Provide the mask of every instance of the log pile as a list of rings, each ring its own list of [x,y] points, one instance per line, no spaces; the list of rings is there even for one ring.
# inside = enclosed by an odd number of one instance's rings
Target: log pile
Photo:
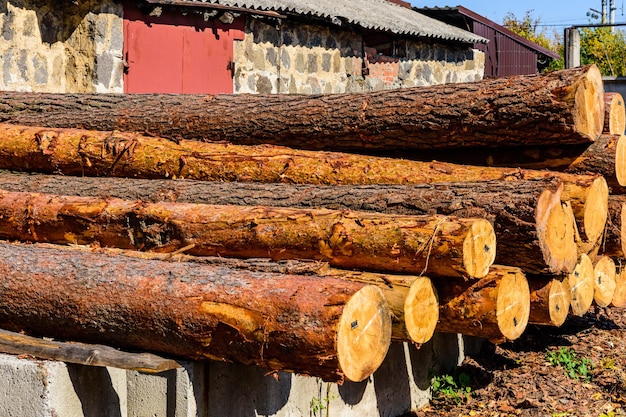
[[[604,92],[600,75],[595,65],[543,75],[504,78],[471,83],[372,93],[319,96],[249,96],[69,95],[0,92],[0,270],[0,322],[6,331],[201,360],[227,361],[316,376],[328,381],[364,381],[380,366],[392,341],[428,342],[436,331],[480,336],[497,343],[518,338],[529,323],[560,327],[570,315],[584,315],[594,302],[600,307],[626,306],[626,273],[620,262],[626,252],[623,226],[626,178],[623,98]],[[48,347],[38,342],[33,352]]]

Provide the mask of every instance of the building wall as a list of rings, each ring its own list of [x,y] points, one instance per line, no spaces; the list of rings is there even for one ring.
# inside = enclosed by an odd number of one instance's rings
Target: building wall
[[[469,82],[482,79],[484,72],[484,53],[469,48],[405,41],[400,44],[402,58],[379,55],[374,48],[364,46],[361,35],[348,31],[334,31],[322,26],[300,24],[287,21],[278,26],[254,19],[248,19],[244,41],[235,42],[234,58],[235,64],[234,91],[241,93],[332,93],[359,92],[460,82]]]
[[[123,92],[122,78],[123,68],[122,49],[123,45],[122,4],[111,0],[52,1],[30,0],[0,1],[0,54],[2,67],[0,73],[0,89],[14,91],[55,92]]]

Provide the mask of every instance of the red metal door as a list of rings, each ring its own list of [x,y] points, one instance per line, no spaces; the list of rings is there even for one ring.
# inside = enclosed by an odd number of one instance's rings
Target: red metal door
[[[126,93],[201,93],[216,94],[233,92],[233,85],[231,65],[233,58],[233,40],[243,38],[243,21],[239,20],[227,26],[218,21],[204,21],[201,14],[189,13],[183,15],[174,11],[155,16],[148,16],[133,6],[126,4],[124,10],[124,54],[128,66],[124,76],[124,88]]]

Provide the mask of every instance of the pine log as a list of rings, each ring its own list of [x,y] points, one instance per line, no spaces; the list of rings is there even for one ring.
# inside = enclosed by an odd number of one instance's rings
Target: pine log
[[[562,325],[567,318],[570,307],[571,299],[571,293],[569,284],[565,284],[562,280],[554,277],[532,276],[527,277],[529,282],[530,292],[530,309],[529,324],[546,325],[558,327]]]
[[[504,142],[511,144],[588,143],[600,136],[604,122],[604,102],[602,78],[597,66],[590,66],[553,72],[545,75],[530,75],[491,79],[478,82],[362,93],[305,96],[301,95],[136,95],[38,94],[3,92],[0,98],[1,121],[17,124],[56,127],[77,127],[95,130],[147,132],[161,137],[224,141],[236,144],[261,144],[268,143],[307,149],[345,149],[449,148],[465,146],[499,146]]]
[[[574,174],[597,174],[601,175],[605,178],[612,193],[624,193],[626,182],[626,136],[622,135],[610,135],[602,134],[595,143],[590,146],[581,154],[569,164],[565,171]]]
[[[170,252],[193,244],[187,254],[203,256],[286,258],[324,260],[334,266],[351,269],[445,276],[484,277],[495,258],[496,243],[493,228],[485,219],[469,219],[438,215],[410,216],[318,209],[279,208],[260,206],[220,206],[185,203],[149,203],[140,201],[0,191],[0,215],[4,220],[0,225],[0,238],[37,242],[88,244],[97,243],[101,246],[128,249]]]
[[[582,254],[573,272],[567,275],[567,283],[569,286],[571,294],[571,310],[573,315],[582,316],[589,311],[594,299],[594,267],[592,261],[586,254]]]
[[[626,112],[623,98],[621,94],[616,92],[604,92],[604,103],[605,113],[603,131],[605,133],[616,135],[622,135],[626,133]]]
[[[159,253],[78,245],[72,245],[65,248],[69,250],[86,251],[92,253],[102,253],[112,256],[123,256],[135,258],[177,262],[190,262],[213,266],[257,272],[328,277],[332,277],[376,286],[380,288],[390,308],[392,321],[392,341],[404,342],[409,341],[419,345],[426,343],[432,338],[438,320],[439,308],[437,294],[431,279],[423,276],[415,276],[354,271],[332,268],[325,262],[287,259],[289,260],[275,261],[262,258],[247,258],[243,259],[186,255],[183,251],[176,253]],[[34,245],[44,248],[56,247],[58,245],[41,243]]]
[[[620,264],[618,273],[616,275],[616,287],[611,304],[613,306],[618,308],[622,308],[626,307],[626,268]]]
[[[607,256],[600,256],[594,264],[594,300],[597,305],[601,307],[606,307],[611,304],[616,288],[616,266],[614,260]]]
[[[605,255],[616,258],[624,258],[626,255],[626,195],[610,195],[609,198],[608,215],[609,214],[605,231],[599,251]]]
[[[383,361],[390,343],[391,326],[389,309],[378,287],[337,279],[252,272],[181,262],[163,262],[55,249],[0,243],[0,270],[3,276],[0,301],[0,320],[8,330],[61,339],[166,353],[194,360],[218,360],[257,366],[276,371],[290,371],[319,377],[329,381],[360,381],[371,375]]]
[[[179,363],[172,359],[165,358],[149,353],[141,353],[127,352],[104,345],[97,345],[72,342],[64,342],[42,339],[0,329],[0,352],[17,355],[26,355],[40,359],[60,361],[90,366],[109,367],[132,370],[147,373],[159,373],[181,367]]]
[[[439,322],[435,331],[447,333],[458,333],[486,338],[496,343],[517,339],[524,331],[528,322],[530,311],[530,293],[527,280],[523,272],[518,268],[495,265],[491,268],[488,276],[479,280],[471,281],[452,280],[448,281],[434,281],[440,300]]]
[[[308,184],[403,184],[545,178],[559,176],[568,182],[578,182],[579,175],[512,168],[483,167],[445,163],[435,161],[425,162],[334,152],[315,152],[267,145],[243,146],[182,140],[175,142],[160,138],[128,133],[83,130],[79,129],[50,129],[0,124],[0,168],[79,176],[107,176],[158,179],[184,178],[208,181],[266,182]]]
[[[107,178],[96,179],[0,172],[0,189],[58,194],[75,194],[80,196],[109,197],[150,201],[175,201],[189,203],[274,206],[379,212],[400,215],[443,215],[484,218],[492,223],[496,233],[496,263],[511,263],[531,273],[560,273],[572,271],[578,259],[577,249],[574,239],[574,224],[564,227],[564,234],[553,233],[550,240],[540,244],[550,229],[547,224],[538,230],[536,212],[539,197],[544,189],[557,190],[562,180],[552,177],[533,180],[519,180],[461,183],[441,183],[410,185],[318,186],[306,185],[202,182],[187,180],[138,180]],[[552,204],[551,208],[556,214],[541,217],[543,222],[569,214],[565,206]],[[556,200],[557,195],[545,195],[544,199]]]

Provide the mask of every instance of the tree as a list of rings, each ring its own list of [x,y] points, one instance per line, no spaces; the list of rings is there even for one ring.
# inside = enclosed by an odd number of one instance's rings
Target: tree
[[[550,71],[564,68],[564,49],[558,33],[554,32],[552,36],[548,35],[545,28],[539,29],[541,20],[533,17],[532,10],[528,10],[520,20],[514,14],[510,12],[506,14],[503,20],[503,26],[514,33],[527,39],[547,49],[558,52],[561,57],[559,60],[552,59],[544,69],[546,71]]]
[[[597,28],[581,28],[581,64],[595,63],[603,74],[609,76],[622,76],[626,75],[626,36],[623,31],[617,30],[613,30],[609,27],[601,27]]]

